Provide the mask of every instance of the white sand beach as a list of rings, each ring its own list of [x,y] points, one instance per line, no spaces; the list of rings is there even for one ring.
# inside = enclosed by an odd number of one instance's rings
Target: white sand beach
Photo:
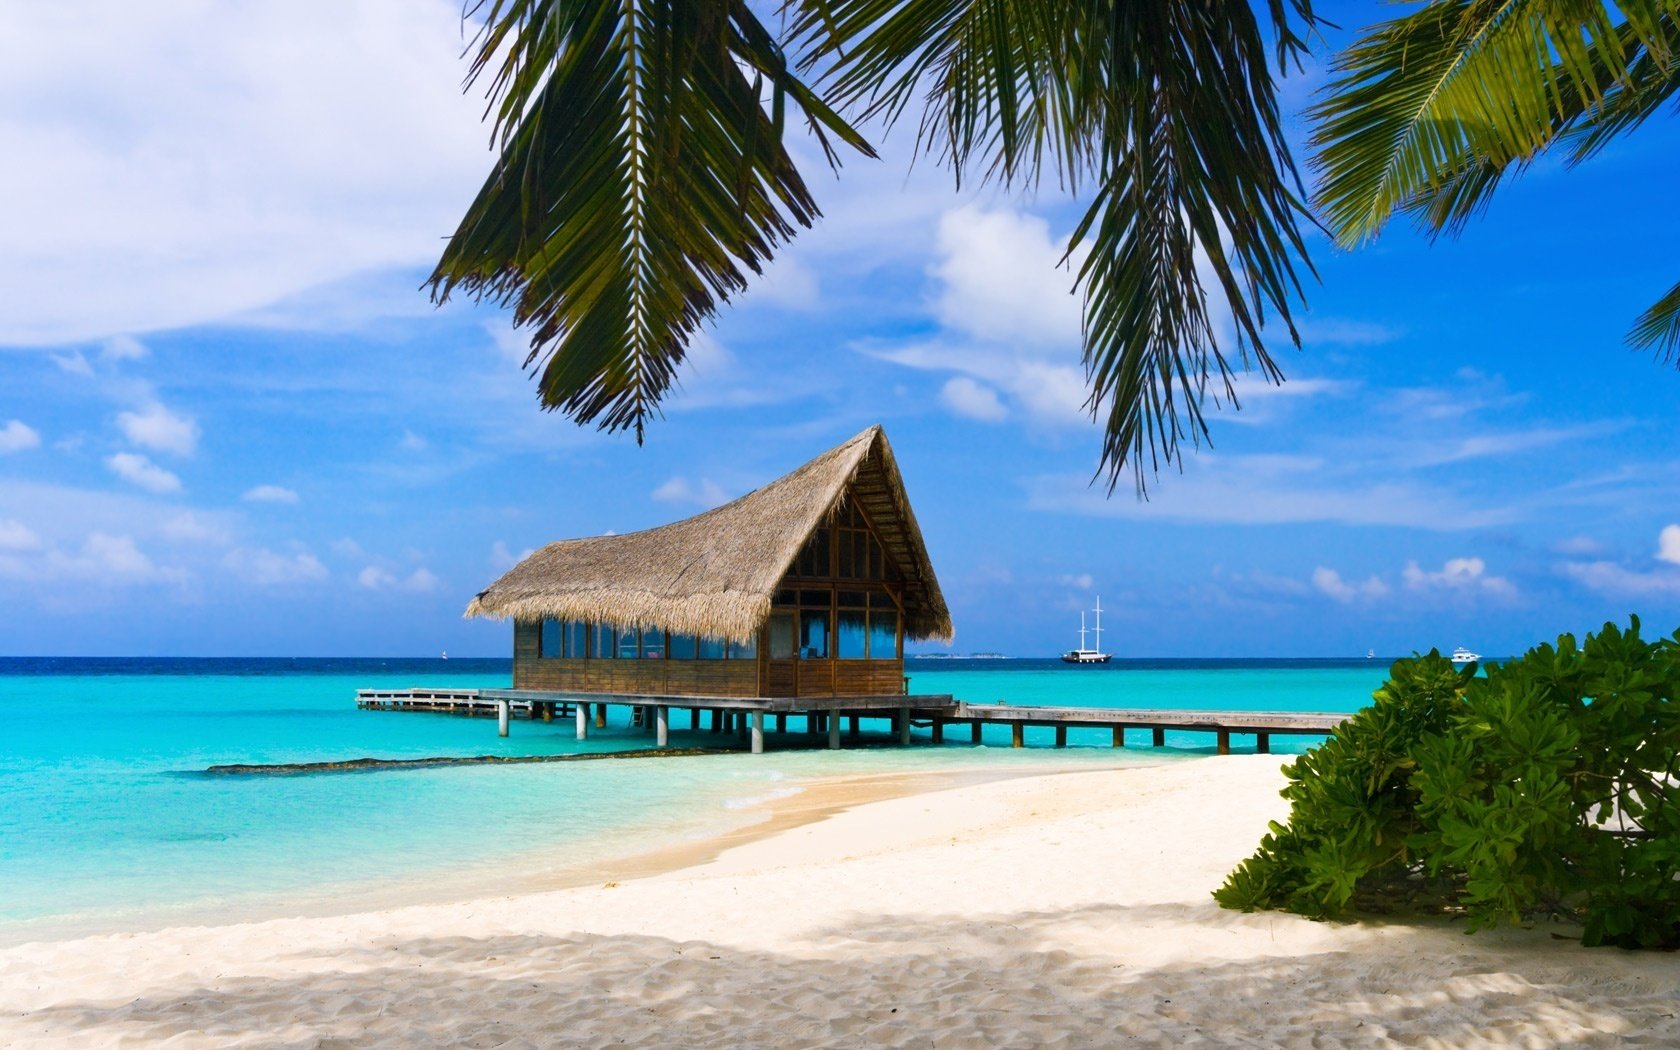
[[[1442,925],[1324,925],[1277,914],[1241,915],[1217,909],[1208,894],[1284,810],[1278,757],[1235,756],[1126,769],[1013,779],[870,802],[727,849],[702,863],[612,884],[364,913],[29,944],[0,952],[0,1046],[338,1047],[765,1046],[1076,1047],[1134,1044],[1280,1046],[1680,1046],[1680,956],[1581,949],[1571,931],[1542,927],[1468,936]]]

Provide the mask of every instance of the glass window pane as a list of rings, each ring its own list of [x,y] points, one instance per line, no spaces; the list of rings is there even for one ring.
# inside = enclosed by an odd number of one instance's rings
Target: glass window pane
[[[830,555],[831,531],[827,526],[820,526],[812,538],[811,545],[812,559],[810,575],[821,577],[829,577],[831,573]]]
[[[826,590],[805,590],[800,592],[800,604],[808,608],[813,607],[821,609],[829,608],[831,601],[831,592]]]
[[[899,655],[898,648],[898,615],[896,611],[888,611],[874,610],[869,613],[869,654],[871,659],[880,660],[897,659]]]
[[[864,659],[866,655],[867,614],[861,610],[842,609],[839,613],[837,621],[836,644],[836,656],[840,659]]]
[[[620,630],[617,634],[617,650],[619,658],[628,659],[638,658],[639,652],[639,644],[637,631],[633,630]]]
[[[756,635],[745,642],[729,642],[729,656],[733,659],[757,659],[758,640]],[[791,616],[788,616],[788,633],[791,641]]]
[[[861,609],[867,607],[868,597],[867,592],[841,591],[837,593],[837,604],[843,608],[854,608]]]
[[[604,624],[597,624],[592,626],[593,640],[592,652],[595,658],[603,659],[612,658],[616,655],[616,634],[613,628]]]
[[[801,659],[826,659],[829,651],[829,613],[825,610],[807,609],[802,611],[800,618],[800,633],[799,649]]]
[[[563,629],[564,636],[565,654],[568,658],[584,658],[587,654],[588,625],[578,622],[566,622]]]
[[[853,578],[855,574],[852,543],[855,533],[848,530],[843,530],[838,533],[837,576],[841,578]]]
[[[539,656],[546,658],[557,657],[561,655],[561,641],[558,621],[551,619],[543,619],[540,626],[539,647]]]
[[[701,637],[697,643],[697,659],[724,659],[726,650],[726,643],[721,639]]]
[[[665,657],[663,632],[657,626],[642,629],[641,636],[641,657],[647,659],[657,659]]]
[[[794,655],[794,617],[790,614],[773,614],[769,622],[770,632],[769,637],[770,659],[791,659]]]
[[[790,589],[784,589],[777,592],[773,604],[779,606],[791,606],[797,604],[797,592]]]
[[[672,634],[668,640],[666,658],[689,660],[695,659],[696,647],[696,638],[692,635],[682,635]]]

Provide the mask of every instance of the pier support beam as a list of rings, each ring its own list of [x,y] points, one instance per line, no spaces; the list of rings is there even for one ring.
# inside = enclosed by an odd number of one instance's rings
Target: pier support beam
[[[1120,726],[1114,726],[1112,733],[1112,747],[1121,748],[1125,747],[1124,736],[1124,727]]]
[[[909,707],[900,707],[897,714],[898,734],[898,740],[901,747],[911,743],[911,720]]]
[[[982,739],[983,723],[978,720],[970,721],[971,737],[971,743],[978,746],[982,744]]]
[[[840,738],[841,720],[837,713],[828,720],[827,731],[827,743],[829,749],[836,750],[840,748]]]
[[[545,724],[552,722],[554,713],[554,703],[550,702],[543,702],[538,705],[541,707],[542,719]]]
[[[608,706],[604,703],[596,703],[595,707],[594,720],[595,728],[605,728],[607,724],[607,715],[606,710]]]
[[[785,734],[787,730],[787,720],[788,716],[784,713],[776,714],[776,731],[780,734]]]
[[[860,716],[856,715],[850,715],[848,722],[848,728],[849,738],[854,741],[859,740],[861,735],[860,722]]]
[[[1230,735],[1229,730],[1222,728],[1217,731],[1217,753],[1220,755],[1230,755]]]
[[[655,710],[656,730],[656,747],[667,747],[669,740],[669,708],[661,706]]]
[[[576,707],[576,740],[583,741],[588,740],[589,730],[589,703],[579,703]]]
[[[507,737],[509,733],[510,701],[500,699],[497,703],[498,737]]]
[[[1157,727],[1152,730],[1152,740],[1153,746],[1157,748],[1164,747],[1164,743],[1165,729]]]
[[[1269,754],[1269,733],[1261,732],[1256,732],[1256,754]]]
[[[1011,725],[1012,735],[1011,744],[1012,748],[1024,748],[1024,723],[1016,722]]]
[[[944,734],[944,719],[938,715],[932,717],[931,726],[931,734],[932,742],[936,744],[943,744]]]
[[[751,753],[756,755],[763,754],[765,746],[765,715],[763,711],[754,710],[751,714]]]
[[[1067,727],[1059,725],[1055,727],[1055,747],[1064,749],[1067,745]]]

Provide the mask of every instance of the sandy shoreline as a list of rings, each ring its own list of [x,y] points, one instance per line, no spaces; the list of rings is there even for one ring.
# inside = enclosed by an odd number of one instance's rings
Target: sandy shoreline
[[[87,938],[0,950],[0,1045],[33,1046],[856,1046],[1092,1046],[1134,1041],[1167,1045],[1680,1045],[1680,958],[1581,948],[1544,927],[1468,937],[1444,927],[1315,924],[1283,915],[1221,912],[1207,894],[1282,810],[1277,757],[1235,756],[1125,769],[996,780],[868,802],[869,784],[851,807],[772,829],[721,849],[705,846],[673,871],[593,886],[337,916]]]

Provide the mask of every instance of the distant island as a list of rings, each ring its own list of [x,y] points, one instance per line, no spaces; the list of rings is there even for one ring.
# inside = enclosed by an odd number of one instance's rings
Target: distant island
[[[1010,659],[1005,654],[994,652],[976,652],[970,654],[940,653],[914,653],[905,655],[906,660],[946,660],[969,659]]]

